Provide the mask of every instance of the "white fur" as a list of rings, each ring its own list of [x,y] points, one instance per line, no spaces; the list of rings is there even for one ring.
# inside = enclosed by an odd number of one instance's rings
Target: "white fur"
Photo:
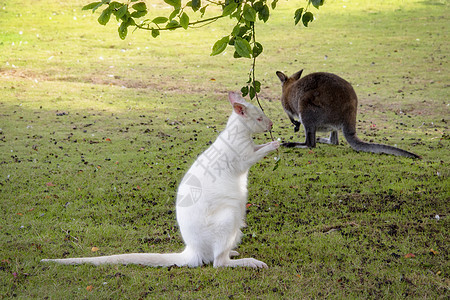
[[[157,254],[153,253],[137,253],[85,258],[47,259],[41,260],[69,264],[91,263],[95,265],[102,264],[138,264],[152,266],[169,266],[174,265],[195,267],[212,262],[215,267],[234,267],[238,266],[268,268],[265,263],[252,258],[233,259],[229,257],[239,255],[234,249],[240,241],[241,235],[240,228],[245,225],[245,217],[247,197],[247,177],[250,167],[269,153],[279,147],[279,142],[272,142],[261,145],[254,145],[252,138],[252,134],[266,131],[271,129],[272,123],[259,108],[247,102],[237,93],[229,93],[229,100],[233,107],[233,111],[224,130],[210,147],[200,155],[185,175],[178,188],[177,203],[177,219],[186,247],[184,251],[180,253]]]

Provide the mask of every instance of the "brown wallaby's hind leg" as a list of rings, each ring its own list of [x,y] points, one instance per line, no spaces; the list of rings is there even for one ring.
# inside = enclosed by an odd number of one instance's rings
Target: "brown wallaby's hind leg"
[[[316,145],[316,133],[315,128],[305,128],[306,136],[306,140],[305,142],[308,148],[314,148]]]
[[[305,126],[305,133],[306,139],[304,143],[292,142],[288,142],[280,144],[285,147],[292,148],[314,148],[316,145],[316,135],[315,128],[306,128]]]
[[[328,139],[326,138],[317,138],[317,142],[322,143],[338,145],[339,144],[338,133],[337,131],[331,131],[330,137]]]

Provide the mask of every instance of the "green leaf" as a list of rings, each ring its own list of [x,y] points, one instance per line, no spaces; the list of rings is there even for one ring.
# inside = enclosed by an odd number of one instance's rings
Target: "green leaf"
[[[180,8],[177,8],[173,10],[169,16],[169,20],[171,20],[176,17],[179,13],[180,12]]]
[[[281,159],[282,158],[278,157],[275,163],[275,165],[273,169],[274,172],[279,166]]]
[[[109,7],[111,10],[120,8],[121,7],[125,4],[121,3],[115,1],[110,3],[109,2]]]
[[[301,18],[303,12],[303,8],[300,8],[296,10],[295,13],[294,17],[295,21],[295,25],[297,25]]]
[[[253,5],[252,5],[256,12],[258,12],[263,9],[264,3],[262,1],[258,1],[258,2],[253,3]]]
[[[128,21],[123,21],[125,22],[122,22],[118,29],[119,36],[123,41],[126,37],[128,32],[127,28],[129,25]]]
[[[311,12],[307,12],[303,15],[302,20],[302,21],[305,27],[307,27],[309,22],[312,22],[314,19],[314,17],[312,13]]]
[[[236,19],[240,22],[241,22],[242,14],[242,6],[238,5],[238,6],[234,13],[231,14],[231,18],[235,18]]]
[[[125,21],[129,24],[126,26],[132,26],[136,25],[136,24],[133,18],[127,18]]]
[[[261,83],[258,81],[254,81],[253,84],[254,87],[256,92],[259,93],[261,89]]]
[[[255,9],[248,4],[245,4],[244,7],[243,13],[244,19],[250,22],[255,22],[256,20],[256,13]]]
[[[144,2],[140,2],[138,3],[137,3],[133,5],[132,4],[132,8],[136,11],[142,12],[147,11],[147,8],[145,3]]]
[[[255,58],[260,55],[263,51],[263,47],[260,43],[256,42],[255,43],[253,49],[253,57]]]
[[[255,97],[256,93],[255,88],[252,86],[250,86],[249,93],[250,99],[253,99]]]
[[[250,54],[252,50],[250,45],[248,41],[243,39],[240,37],[236,37],[234,46],[237,53],[242,57],[251,58],[251,54]]]
[[[192,8],[194,12],[198,10],[201,6],[201,0],[192,0]]]
[[[160,34],[159,30],[155,29],[152,28],[151,33],[152,37],[155,38],[160,35]]]
[[[316,8],[319,9],[319,7],[323,5],[324,4],[324,0],[311,0],[312,5]]]
[[[273,0],[275,1],[272,1],[271,5],[272,9],[275,9],[277,4],[278,0]]]
[[[235,11],[238,5],[238,4],[233,1],[231,2],[223,8],[223,12],[222,15],[225,16],[229,15]]]
[[[128,9],[128,5],[124,4],[126,5],[124,5],[118,10],[113,13],[115,14],[117,18],[121,18],[122,17],[127,13]]]
[[[168,18],[164,17],[157,17],[155,18],[151,21],[155,24],[159,24],[166,23],[168,20]]]
[[[240,30],[240,26],[238,23],[233,29],[231,35],[233,36],[237,36],[239,34]]]
[[[241,88],[242,97],[244,97],[248,95],[248,90],[249,90],[248,86],[245,86]]]
[[[101,25],[105,25],[109,22],[111,14],[111,9],[110,11],[109,7],[104,10],[103,11],[101,15],[99,16],[98,21]]]
[[[263,22],[267,22],[267,21],[269,18],[270,12],[269,14],[269,9],[267,5],[264,5],[260,11],[258,13],[259,19],[265,21]]]
[[[201,17],[202,19],[206,11],[206,8],[209,6],[207,5],[205,6],[200,9]]]
[[[174,7],[174,8],[178,8],[177,9],[181,7],[181,0],[164,0],[164,2]]]
[[[131,7],[135,10],[138,11],[147,11],[147,8],[145,3],[144,2],[140,2],[135,4]]]
[[[246,25],[239,27],[239,31],[234,35],[236,36],[243,37],[247,35],[250,36],[251,32],[251,27],[250,27]],[[233,34],[235,30],[233,28]]]
[[[175,30],[180,25],[178,21],[174,20],[171,20],[167,25],[166,27],[170,30]]]
[[[139,18],[147,14],[147,11],[136,11],[132,13],[131,16],[131,17],[135,18]]]
[[[217,55],[223,52],[226,48],[229,41],[229,36],[226,36],[219,40],[213,45],[211,54],[209,55],[213,56]]]
[[[86,5],[81,9],[84,10],[88,10],[92,9],[94,13],[96,9],[102,5],[104,4],[101,2],[94,2],[92,3],[91,3],[87,5]]]
[[[180,18],[180,24],[185,30],[188,29],[189,23],[189,16],[185,13],[183,11],[183,13]]]

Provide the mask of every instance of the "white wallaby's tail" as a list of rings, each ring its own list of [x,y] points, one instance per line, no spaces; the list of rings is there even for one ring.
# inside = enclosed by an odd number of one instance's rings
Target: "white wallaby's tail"
[[[55,262],[61,264],[72,265],[88,263],[96,265],[105,264],[121,264],[125,265],[130,264],[136,264],[155,267],[159,266],[164,267],[175,265],[178,266],[184,266],[195,267],[201,265],[202,262],[195,253],[186,249],[180,253],[166,253],[162,254],[152,253],[137,253],[113,255],[109,256],[76,258],[54,259],[42,259],[41,262]]]

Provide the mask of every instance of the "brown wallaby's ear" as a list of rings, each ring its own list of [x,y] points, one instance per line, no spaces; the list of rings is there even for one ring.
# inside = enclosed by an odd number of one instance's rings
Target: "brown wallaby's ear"
[[[277,71],[276,74],[282,83],[285,83],[288,78],[285,74],[279,71]]]
[[[238,115],[242,116],[246,116],[246,108],[244,104],[240,103],[236,103],[238,102],[234,103],[233,104],[233,109]]]
[[[303,70],[303,69],[299,71],[290,77],[293,78],[295,80],[297,80],[301,77]]]

